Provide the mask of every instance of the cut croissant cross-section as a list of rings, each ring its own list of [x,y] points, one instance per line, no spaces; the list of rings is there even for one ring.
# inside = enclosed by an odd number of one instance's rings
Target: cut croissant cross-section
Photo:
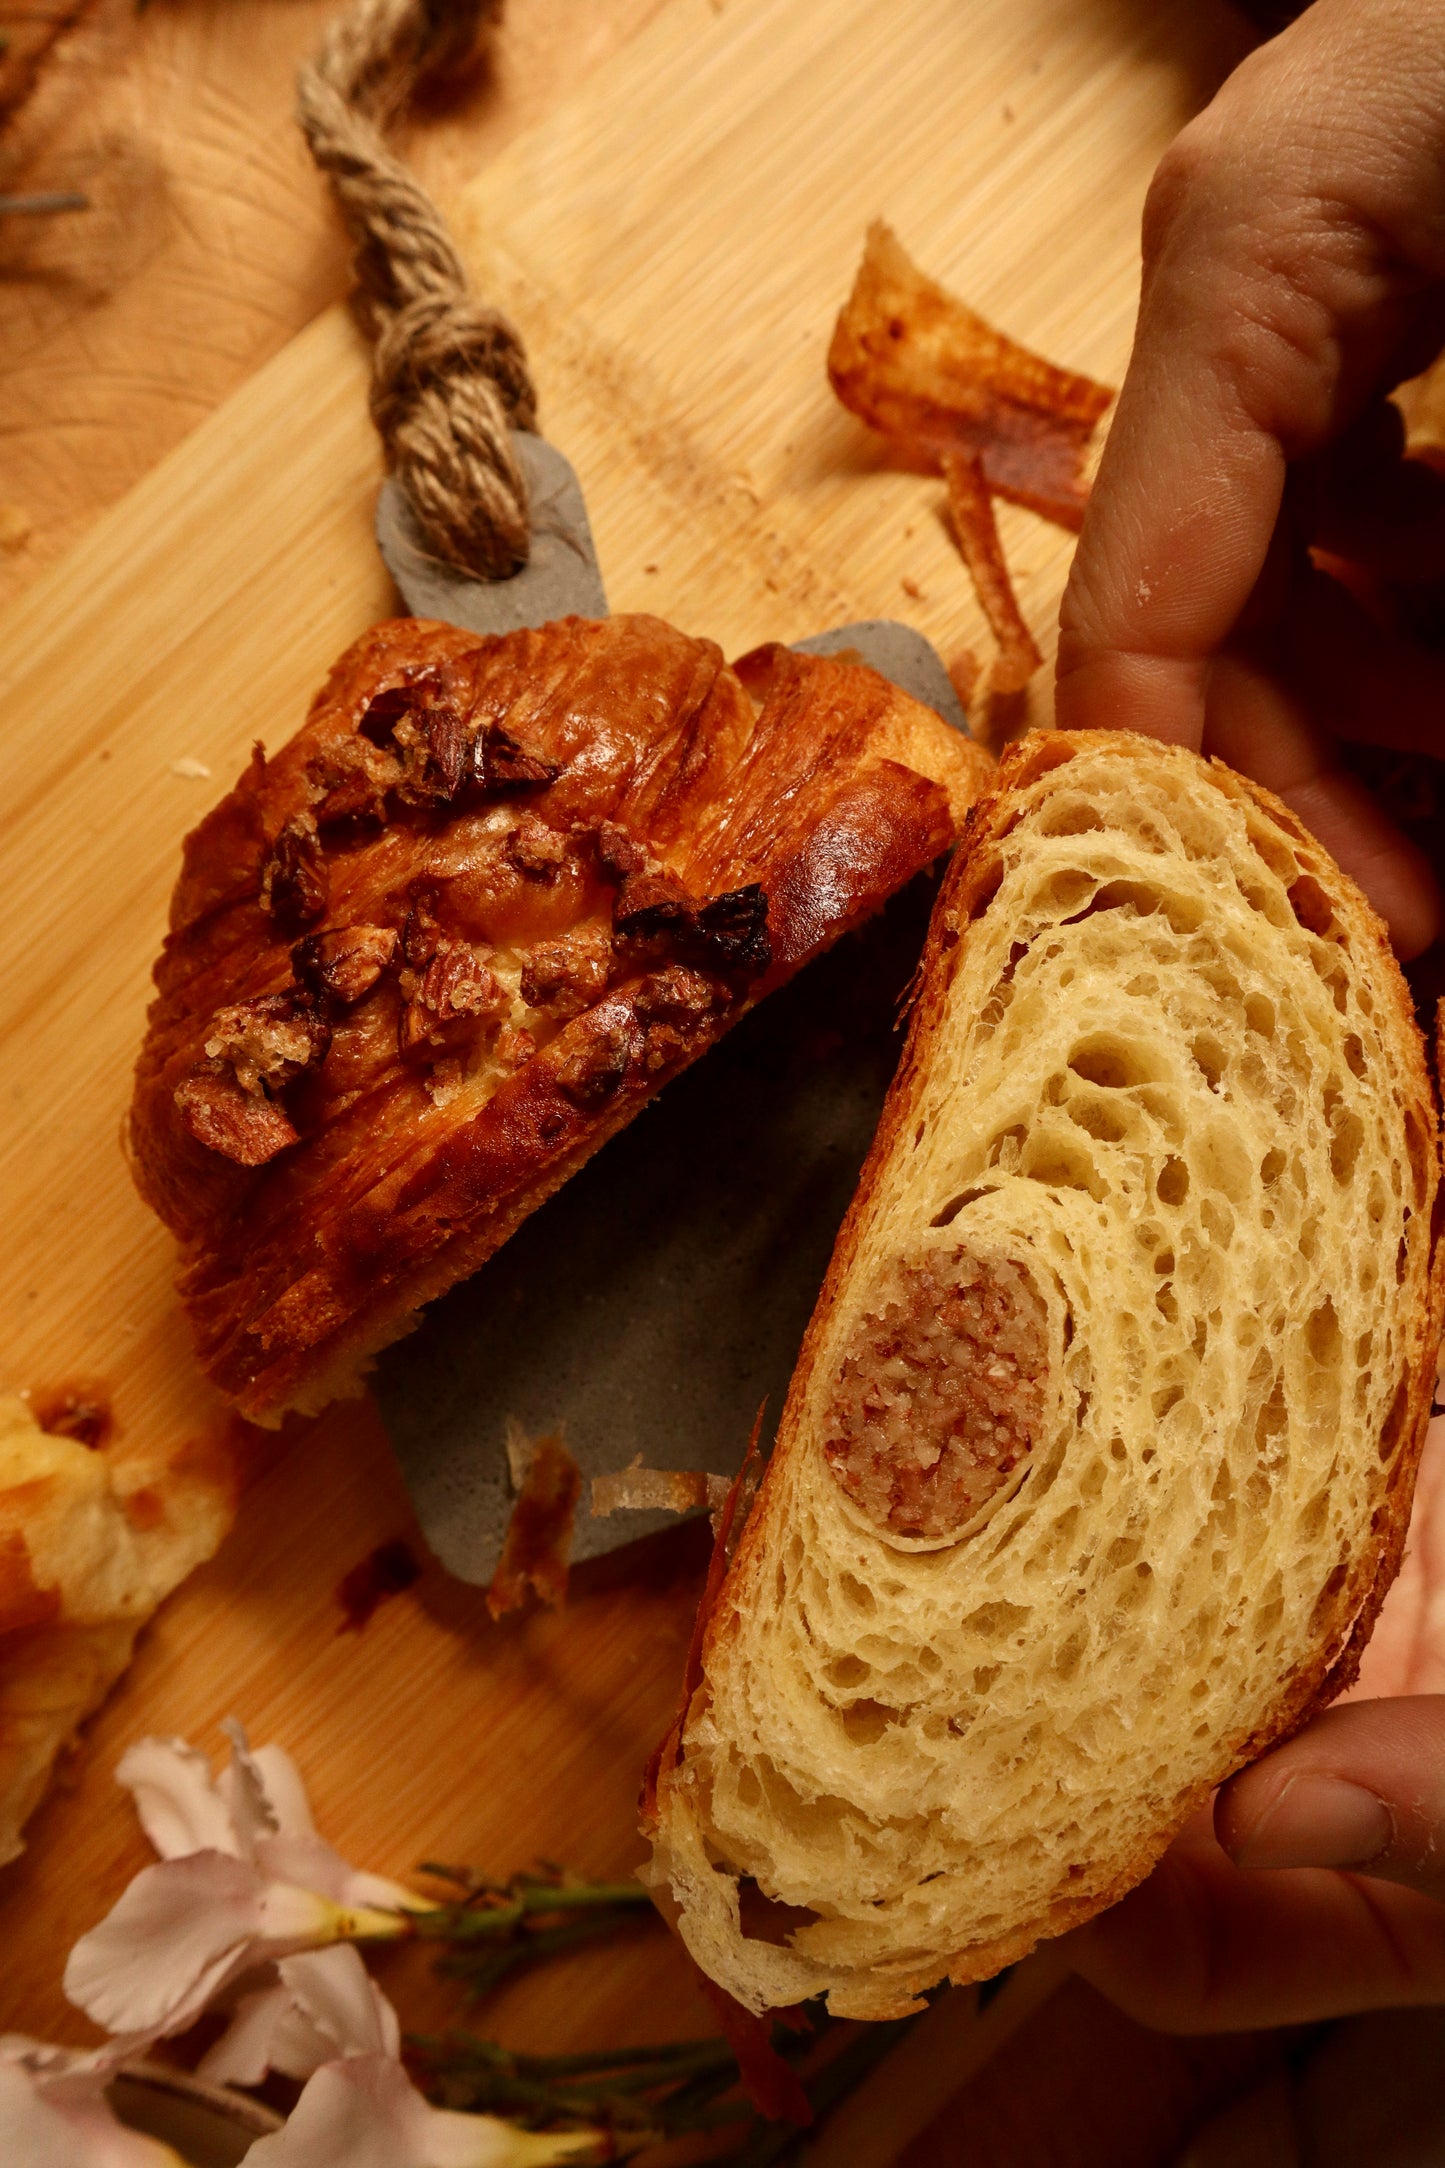
[[[859,664],[763,649],[729,669],[717,649],[648,617],[564,622],[491,640],[414,619],[379,626],[342,657],[299,734],[268,760],[259,749],[238,785],[187,840],[130,1122],[138,1183],[183,1246],[182,1290],[206,1370],[241,1407],[262,1420],[352,1391],[371,1353],[412,1326],[420,1306],[475,1268],[612,1133],[743,1013],[950,847],[992,763],[935,715]]]
[[[890,2018],[940,1978],[978,1980],[1101,1909],[1139,1880],[1215,1785],[1347,1685],[1401,1554],[1440,1340],[1438,1120],[1420,1034],[1382,927],[1352,884],[1279,802],[1219,765],[1124,734],[1036,736],[1007,754],[939,893],[909,1041],[805,1341],[761,1493],[704,1621],[679,1723],[661,1754],[649,1811],[654,1863],[692,1953],[715,1980],[754,2010],[826,1993],[839,2014]]]

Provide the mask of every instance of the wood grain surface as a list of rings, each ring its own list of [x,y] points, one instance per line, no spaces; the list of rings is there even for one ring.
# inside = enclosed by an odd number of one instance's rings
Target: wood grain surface
[[[583,474],[613,607],[654,609],[731,650],[857,616],[905,613],[945,649],[987,642],[940,517],[941,484],[900,470],[827,393],[822,356],[871,216],[887,215],[920,262],[1010,331],[1059,359],[1117,383],[1132,329],[1139,203],[1160,148],[1244,49],[1244,30],[1219,0],[673,0],[548,120],[516,138],[453,202],[480,280],[514,312],[531,345],[547,429]],[[240,768],[251,740],[285,738],[339,647],[394,604],[369,537],[379,460],[365,415],[363,359],[347,316],[332,308],[253,375],[0,615],[0,671],[10,788],[2,873],[17,939],[0,956],[3,1388],[98,1372],[114,1385],[121,1457],[155,1452],[218,1422],[170,1295],[171,1244],[132,1194],[116,1139],[181,836]],[[166,1608],[0,1887],[0,2024],[67,2039],[86,2033],[58,1992],[63,1952],[146,1856],[112,1772],[122,1745],[144,1730],[179,1731],[214,1749],[227,1713],[299,1755],[325,1831],[359,1862],[392,1873],[439,1853],[503,1873],[546,1852],[603,1873],[637,1859],[633,1809],[641,1765],[674,1697],[696,1586],[695,1538],[663,1539],[635,1571],[588,1568],[566,1613],[489,1625],[477,1600],[432,1569],[358,1635],[338,1632],[337,1580],[382,1539],[412,1534],[406,1502],[369,1408],[348,1405],[266,1449],[229,1544]],[[643,1931],[632,1945],[518,1986],[493,2014],[509,2040],[557,2045],[712,2028],[675,1948]],[[1006,507],[1001,523],[1027,615],[1049,640],[1070,539]],[[297,277],[317,231],[309,216],[253,236],[278,279]],[[407,2020],[434,2024],[451,2003],[419,1973]]]
[[[81,189],[91,200],[88,212],[45,219],[0,218],[0,411],[4,424],[0,499],[0,600],[18,590],[346,287],[347,247],[292,119],[294,74],[337,11],[337,0],[60,0],[0,14],[10,45],[0,59],[0,189]],[[656,14],[664,0],[511,0],[491,68],[481,67],[423,105],[407,135],[408,153],[444,205],[518,132],[535,124]]]

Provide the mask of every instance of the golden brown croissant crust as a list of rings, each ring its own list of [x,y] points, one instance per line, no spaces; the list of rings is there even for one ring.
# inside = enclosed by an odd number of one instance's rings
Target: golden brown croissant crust
[[[300,732],[269,761],[259,747],[234,790],[187,839],[129,1125],[138,1185],[183,1244],[182,1291],[207,1371],[250,1414],[319,1406],[352,1384],[366,1357],[413,1324],[417,1308],[475,1268],[610,1135],[739,1016],[949,845],[989,768],[981,752],[864,666],[767,647],[729,669],[715,647],[644,616],[560,623],[493,639],[410,618],[377,626],[341,657]]]

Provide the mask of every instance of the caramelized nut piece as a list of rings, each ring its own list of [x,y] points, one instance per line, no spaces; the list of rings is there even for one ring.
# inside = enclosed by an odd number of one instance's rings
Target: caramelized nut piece
[[[375,746],[384,748],[392,745],[397,724],[438,689],[433,671],[423,670],[406,676],[402,682],[383,688],[368,701],[357,723],[358,734]]]
[[[441,703],[412,710],[395,723],[392,738],[401,758],[402,774],[395,790],[401,804],[423,811],[443,811],[450,808],[469,777],[472,748],[471,736],[462,716],[449,704]]]
[[[352,1006],[371,990],[393,959],[399,941],[396,929],[365,924],[314,935],[299,943],[292,950],[292,966],[299,983],[320,1000],[343,1007]]]
[[[462,940],[441,937],[423,971],[404,971],[401,985],[407,998],[398,1020],[398,1048],[403,1057],[426,1048],[451,1045],[474,1020],[499,1017],[508,1006],[508,997],[478,951]]]
[[[329,872],[322,852],[316,820],[311,813],[300,813],[287,820],[272,843],[261,869],[260,901],[263,909],[285,930],[297,932],[325,916],[329,890]]]
[[[556,1073],[557,1086],[562,1095],[581,1111],[596,1111],[614,1096],[622,1084],[630,1062],[639,1051],[638,1036],[630,1018],[591,1031],[581,1045],[562,1061]]]
[[[620,884],[628,875],[643,871],[648,863],[648,853],[623,826],[615,822],[602,821],[592,830],[592,840],[599,870],[606,879]]]
[[[509,1070],[519,1069],[536,1051],[536,1040],[530,1032],[524,1029],[508,1025],[503,1027],[498,1036],[495,1051],[498,1062]]]
[[[634,1010],[645,1031],[644,1062],[651,1073],[690,1051],[697,1034],[708,1026],[724,999],[719,989],[701,974],[674,963],[640,981],[634,995]]]
[[[486,793],[494,794],[546,788],[562,773],[561,765],[527,748],[498,724],[493,724],[475,739],[472,756],[473,778]]]
[[[175,1088],[174,1101],[187,1131],[202,1145],[241,1166],[260,1167],[298,1141],[298,1133],[281,1106],[270,1099],[245,1091],[228,1065],[216,1060],[196,1065]]]
[[[505,853],[515,867],[529,878],[541,881],[552,881],[568,856],[566,838],[544,821],[531,814],[525,814],[506,838]]]
[[[401,768],[396,756],[360,739],[342,740],[311,756],[307,763],[308,790],[317,822],[323,827],[370,827],[385,822],[387,795],[400,780]]]
[[[440,922],[437,914],[438,894],[435,883],[419,882],[413,885],[409,910],[402,929],[401,950],[405,964],[414,970],[420,970],[430,961],[442,937]]]
[[[294,990],[261,997],[221,1009],[212,1019],[204,1050],[208,1059],[228,1066],[242,1091],[252,1095],[281,1089],[305,1069],[325,1059],[332,1032],[319,1004],[309,993]]]
[[[679,948],[692,960],[722,971],[755,975],[767,969],[771,961],[771,945],[767,931],[768,897],[760,884],[752,883],[709,899],[701,907]]]
[[[697,903],[679,878],[661,866],[655,870],[632,872],[623,877],[614,905],[613,922],[617,935],[632,947],[662,942],[683,932],[692,923]]]
[[[520,990],[523,1002],[563,1021],[580,1014],[597,1000],[606,989],[612,961],[611,941],[601,927],[583,928],[556,942],[538,944],[530,953],[521,971]]]

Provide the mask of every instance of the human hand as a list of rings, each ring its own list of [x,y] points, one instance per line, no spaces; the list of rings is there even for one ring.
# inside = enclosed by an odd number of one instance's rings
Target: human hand
[[[1339,757],[1339,738],[1445,755],[1445,659],[1398,638],[1360,598],[1371,578],[1424,580],[1445,574],[1445,478],[1402,456],[1403,430],[1384,393],[1425,366],[1445,343],[1445,0],[1318,0],[1294,25],[1247,59],[1163,159],[1145,210],[1143,291],[1135,345],[1061,611],[1057,714],[1062,727],[1128,727],[1215,753],[1281,795],[1367,892],[1404,957],[1422,952],[1441,930],[1441,898],[1423,856],[1398,833]],[[1320,567],[1324,549],[1349,584]]]
[[[1354,1694],[1229,1782],[1174,1845],[1149,1880],[1066,1943],[1075,1969],[1127,2012],[1156,2029],[1198,2034],[1304,2022],[1374,2008],[1445,2002],[1445,1417],[1432,1423],[1420,1469],[1405,1565],[1386,1600]]]

